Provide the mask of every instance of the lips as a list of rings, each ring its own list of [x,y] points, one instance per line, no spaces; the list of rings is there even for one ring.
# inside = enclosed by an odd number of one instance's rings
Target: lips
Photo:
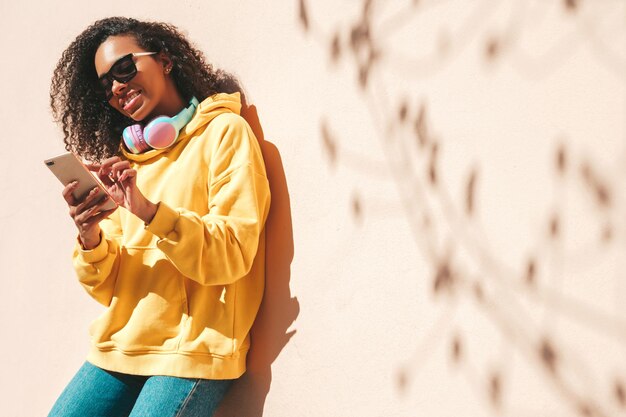
[[[132,113],[134,108],[136,108],[139,103],[141,95],[141,90],[137,91],[134,91],[130,93],[125,95],[124,97],[119,100],[119,102],[125,112]]]

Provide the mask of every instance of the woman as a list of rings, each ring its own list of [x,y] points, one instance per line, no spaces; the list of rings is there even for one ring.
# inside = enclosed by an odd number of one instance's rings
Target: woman
[[[92,345],[87,360],[53,406],[50,416],[211,416],[230,384],[244,373],[246,356],[250,344],[249,331],[259,307],[264,289],[264,224],[269,210],[270,192],[260,148],[248,124],[239,114],[241,107],[239,92],[227,93],[230,77],[207,64],[202,54],[172,25],[116,17],[97,21],[78,36],[64,52],[54,72],[51,90],[51,104],[56,121],[62,123],[66,148],[95,163],[87,166],[96,173],[110,195],[101,199],[93,192],[77,200],[71,195],[77,184],[69,184],[62,192],[79,233],[72,259],[79,281],[90,296],[108,308],[90,326]],[[107,211],[102,208],[109,197],[120,207]],[[166,116],[150,123],[156,116]]]

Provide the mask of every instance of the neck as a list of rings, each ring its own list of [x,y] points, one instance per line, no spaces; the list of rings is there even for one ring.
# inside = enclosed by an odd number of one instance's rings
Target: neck
[[[148,117],[152,118],[158,116],[165,115],[171,117],[175,116],[182,110],[187,107],[188,103],[184,100],[174,85],[173,80],[170,79],[167,84],[166,89],[165,96],[167,99],[162,101],[154,110],[153,113]]]

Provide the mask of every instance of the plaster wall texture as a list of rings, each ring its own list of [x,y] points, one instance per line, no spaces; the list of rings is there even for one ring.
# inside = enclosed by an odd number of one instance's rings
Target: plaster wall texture
[[[41,161],[64,151],[60,130],[52,121],[48,103],[49,78],[61,53],[76,35],[97,18],[118,15],[171,22],[187,33],[214,64],[238,75],[260,119],[262,146],[271,177],[274,204],[268,224],[268,288],[255,330],[248,372],[226,397],[218,416],[502,416],[626,415],[626,309],[625,304],[626,180],[626,7],[622,1],[576,2],[296,1],[133,1],[84,2],[65,0],[61,2],[0,2],[0,81],[2,126],[0,161],[0,277],[4,298],[0,305],[1,415],[19,417],[44,416],[84,359],[88,346],[87,326],[102,310],[79,287],[69,263],[75,232],[57,182]]]

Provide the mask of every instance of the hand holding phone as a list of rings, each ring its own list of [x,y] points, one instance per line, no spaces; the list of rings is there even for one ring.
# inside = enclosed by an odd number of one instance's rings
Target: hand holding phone
[[[107,202],[102,208],[105,210],[115,209],[117,205],[102,185],[79,159],[74,153],[66,153],[43,161],[46,165],[61,182],[65,186],[75,181],[79,182],[75,190],[73,190],[72,195],[77,202],[83,200],[92,189],[98,188],[96,199],[107,197]]]
[[[85,249],[95,248],[99,242],[100,236],[99,222],[113,212],[118,206],[103,186],[74,154],[67,153],[44,161],[46,165],[65,186],[62,194],[70,208],[70,215],[74,221],[79,231],[79,238]]]

